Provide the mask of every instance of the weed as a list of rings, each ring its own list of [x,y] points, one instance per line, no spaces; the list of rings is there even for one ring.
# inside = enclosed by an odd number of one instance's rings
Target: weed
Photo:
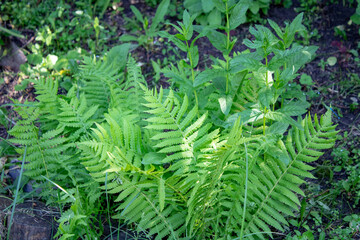
[[[163,0],[159,5],[157,9],[156,13],[150,24],[149,18],[143,16],[142,14],[135,6],[131,5],[131,9],[137,21],[133,21],[127,17],[127,21],[133,22],[136,25],[138,25],[139,32],[137,32],[135,36],[130,35],[126,34],[121,36],[119,40],[125,42],[133,41],[137,42],[140,46],[144,46],[149,52],[154,44],[154,38],[159,30],[161,26],[159,25],[163,20],[168,11],[169,3],[170,5],[170,0]],[[143,31],[143,34],[140,32]]]

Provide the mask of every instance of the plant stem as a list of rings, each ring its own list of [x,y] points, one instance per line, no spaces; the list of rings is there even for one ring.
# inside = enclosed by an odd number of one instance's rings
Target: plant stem
[[[186,39],[187,50],[189,58],[191,70],[192,76],[192,82],[194,83],[195,78],[195,74],[193,66],[193,62],[191,53],[189,45],[187,40]],[[195,101],[198,107],[198,100],[196,91],[194,88],[194,93]]]
[[[8,227],[7,240],[9,240],[10,233],[13,220],[14,212],[15,214],[15,209],[17,201],[17,199],[20,187],[22,175],[24,170],[25,157],[26,157],[27,150],[27,146],[26,144],[23,156],[21,168],[19,177],[18,178],[17,186],[15,196],[13,203],[12,211],[11,213],[9,225]]]
[[[248,165],[248,158],[247,147],[246,142],[244,142],[246,162],[246,170],[245,187],[244,204],[243,209],[243,213],[241,225],[240,238],[240,240],[242,240],[244,236],[244,231],[245,219],[247,203],[247,199],[248,183],[248,170],[249,172]]]
[[[266,135],[265,128],[266,130],[266,119],[265,114],[267,113],[267,109],[266,106],[264,110],[263,125],[263,135]]]
[[[224,57],[226,60],[226,95],[228,94],[229,90],[229,72],[228,74],[229,67],[229,63],[230,45],[230,27],[229,20],[228,5],[226,0],[226,28],[227,42],[227,47],[226,45],[227,51]]]
[[[193,83],[195,79],[195,75],[193,67],[192,55],[191,54],[189,45],[187,39],[186,42],[187,48],[190,64],[192,76],[192,81]]]
[[[268,71],[267,69],[268,65],[268,61],[267,56],[265,56],[266,66],[266,74],[265,72],[266,76],[265,74],[266,82],[266,87],[269,87],[268,76]],[[263,125],[263,135],[266,135],[265,129],[266,125],[266,119],[265,115],[267,112],[267,107],[265,107],[264,110]]]

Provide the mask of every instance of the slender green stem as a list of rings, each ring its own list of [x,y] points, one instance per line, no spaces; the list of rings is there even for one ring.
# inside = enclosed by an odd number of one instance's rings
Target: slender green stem
[[[229,50],[230,44],[230,24],[229,20],[228,5],[226,1],[226,31],[225,29],[227,36],[227,50]]]
[[[20,187],[22,175],[24,170],[24,166],[27,150],[27,146],[25,146],[25,148],[23,156],[21,168],[19,177],[18,178],[17,186],[15,196],[13,203],[13,205],[10,220],[8,227],[7,240],[9,240],[10,233],[13,220],[14,212],[15,214],[15,209],[17,201],[17,199]]]
[[[246,162],[246,170],[245,187],[244,204],[243,209],[243,213],[241,225],[240,238],[240,240],[243,239],[244,235],[245,216],[246,214],[247,201],[248,183],[248,170],[249,172],[248,163],[248,158],[247,147],[246,142],[244,142]]]
[[[196,90],[194,90],[194,94],[197,107],[198,106],[199,106],[197,94]]]
[[[230,45],[230,25],[229,20],[228,5],[226,0],[226,28],[227,42],[227,47],[226,45],[227,51],[225,56],[226,62],[226,94],[230,93],[229,92],[229,72],[228,74],[229,67],[229,63]]]
[[[110,233],[111,233],[112,227],[111,223],[110,214],[109,202],[108,195],[107,184],[108,172],[106,172],[105,180],[105,184],[106,198],[107,206],[108,218],[110,229]],[[111,234],[111,240],[113,240],[113,235]]]
[[[266,86],[268,87],[269,86],[268,79],[268,68],[267,70],[268,64],[268,60],[266,55],[265,59],[266,63],[266,76],[265,74],[266,80]]]
[[[192,81],[193,83],[195,79],[195,75],[193,67],[193,63],[192,56],[190,50],[190,48],[187,40],[186,42],[188,55],[189,57],[190,64],[192,76]]]
[[[189,58],[191,70],[192,76],[192,82],[196,81],[195,80],[195,74],[194,70],[193,65],[192,55],[191,54],[189,45],[187,40],[186,39],[187,50]],[[194,95],[197,106],[198,106],[198,99],[197,94],[195,88],[194,91]]]
[[[230,93],[229,92],[229,78],[228,67],[229,63],[227,59],[226,64],[226,94]]]
[[[266,119],[265,114],[267,113],[267,109],[266,106],[264,110],[263,125],[263,135],[266,135],[266,130],[265,132],[266,128]]]
[[[267,71],[268,63],[268,59],[266,55],[265,59],[266,65],[266,74],[265,72],[266,76],[265,74],[266,82],[266,87],[269,87],[268,76],[268,69]],[[264,110],[263,125],[263,135],[266,135],[265,129],[266,125],[266,119],[265,115],[267,112],[267,107],[265,107]]]

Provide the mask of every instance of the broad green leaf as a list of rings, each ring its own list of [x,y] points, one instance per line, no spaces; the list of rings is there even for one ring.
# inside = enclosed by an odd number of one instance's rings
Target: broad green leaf
[[[270,87],[266,87],[262,89],[261,89],[258,94],[259,100],[262,105],[268,108],[270,107],[270,104],[273,97],[273,92],[271,88]]]
[[[212,69],[207,69],[203,71],[195,77],[195,80],[193,85],[195,88],[204,84],[208,82],[217,77],[224,76],[225,74],[226,73],[222,70]]]
[[[230,21],[230,29],[232,30],[236,28],[241,24],[245,23],[246,21],[246,13],[248,9],[248,5],[244,4],[240,1],[233,9],[231,12],[230,18],[229,23]]]
[[[145,154],[144,158],[143,156],[142,164],[147,165],[151,165],[149,164],[156,165],[160,165],[162,164],[162,160],[166,157],[166,154],[158,153],[154,152],[150,152],[146,154]]]
[[[268,65],[269,69],[271,70],[275,70],[281,67],[282,66],[291,67],[290,62],[294,59],[302,58],[306,59],[310,59],[312,55],[306,55],[302,52],[306,49],[305,48],[299,45],[293,45],[291,49],[282,50],[274,49],[274,53],[275,55],[270,61]]]
[[[191,55],[192,61],[192,66],[190,67],[195,68],[197,66],[199,59],[199,54],[198,47],[193,45],[192,45],[189,50]]]
[[[337,62],[337,58],[332,56],[333,57],[329,57],[327,60],[328,65],[330,66],[334,66]]]
[[[181,34],[175,34],[175,37],[181,40],[182,41],[186,41],[185,37]]]
[[[299,81],[300,81],[301,84],[311,86],[309,85],[313,85],[313,82],[311,76],[310,76],[306,74],[302,74]]]
[[[170,2],[170,0],[163,0],[159,5],[156,11],[156,13],[153,19],[152,18],[152,23],[150,29],[150,31],[155,31],[158,26],[160,22],[164,21],[164,18],[168,10]]]
[[[214,2],[213,3],[220,12],[225,13],[226,9],[225,3],[221,0],[208,0],[210,1]]]
[[[187,47],[180,39],[173,35],[169,34],[169,33],[164,31],[160,31],[159,33],[159,37],[160,36],[164,38],[167,38],[171,41],[181,50],[185,52],[187,52]]]
[[[246,70],[252,71],[256,71],[262,67],[265,66],[261,63],[262,57],[260,56],[255,52],[251,53],[247,53],[239,55],[230,60],[230,71],[231,73],[235,73],[240,72]]]
[[[225,52],[227,49],[227,39],[226,35],[217,31],[213,30],[209,30],[207,37],[214,47],[222,52]]]
[[[302,26],[303,13],[300,13],[291,23],[286,29],[285,31],[284,38],[285,47],[287,48],[290,47],[294,39],[296,32],[302,31],[304,28],[303,24]]]
[[[203,10],[201,1],[197,0],[185,0],[183,6],[184,4],[184,7],[192,13],[196,13],[195,14],[202,12]]]
[[[237,73],[229,79],[232,81],[230,82],[231,86],[231,89],[233,93],[237,93],[239,91],[239,87],[241,89],[243,82],[246,78],[246,75],[249,73],[246,71],[242,71]]]
[[[138,39],[138,38],[134,36],[126,34],[124,34],[118,39],[123,42],[136,41],[137,43]]]
[[[165,202],[165,180],[162,178],[160,178],[159,181],[158,196],[159,194],[159,202],[160,212],[162,212],[164,208]]]
[[[122,69],[124,68],[126,64],[129,51],[135,48],[136,46],[135,44],[127,43],[112,47],[106,55],[106,60],[109,64],[113,64],[113,67],[117,69]]]
[[[254,14],[257,14],[259,11],[260,7],[258,2],[256,1],[252,1],[252,2],[249,7],[250,11]]]
[[[289,125],[288,123],[280,122],[274,122],[271,126],[266,129],[266,134],[269,135],[278,134],[283,135],[286,131],[288,129]]]
[[[41,55],[37,54],[29,54],[27,57],[28,63],[32,65],[37,65],[41,63],[43,59]]]
[[[293,55],[288,59],[287,63],[287,67],[289,67],[294,66],[294,67],[293,71],[296,72],[305,64],[311,60],[315,55],[316,50],[317,52],[318,47],[316,46],[307,46],[309,47],[304,47],[301,51],[301,53]]]
[[[355,24],[360,25],[360,15],[359,14],[355,14],[350,17],[350,18]]]
[[[220,105],[220,108],[222,112],[224,115],[228,115],[230,111],[232,104],[233,100],[231,96],[227,95],[227,96],[220,97],[218,100]]]
[[[273,158],[278,159],[286,165],[284,166],[288,166],[290,162],[290,159],[288,153],[285,151],[276,146],[270,146],[267,152],[265,152],[273,157]]]
[[[225,122],[225,127],[232,127],[233,125],[240,116],[240,118],[242,123],[250,123],[255,121],[260,117],[262,116],[262,112],[257,109],[248,109],[238,113],[236,113],[229,116]]]
[[[201,0],[202,8],[205,13],[207,13],[211,11],[215,6],[213,2],[214,1],[208,0]]]
[[[291,125],[296,127],[301,130],[303,130],[303,128],[300,123],[296,121],[290,117],[281,112],[274,112],[270,111],[265,114],[265,116],[266,118],[281,122],[290,124]]]
[[[191,19],[189,14],[187,10],[186,9],[183,13],[183,22],[185,26],[186,29],[187,27],[187,30],[192,23],[190,19]]]
[[[137,19],[139,21],[143,24],[144,24],[144,20],[143,16],[139,10],[133,5],[130,6],[130,7],[132,11]]]
[[[245,39],[244,41],[243,39],[243,44],[249,48],[253,49],[257,49],[263,47],[263,43],[260,41],[250,41],[249,39]]]
[[[272,21],[273,20],[268,19],[268,21],[270,25],[275,31],[278,36],[282,39],[283,39],[283,33],[281,29],[276,22]]]
[[[278,111],[283,113],[289,116],[299,116],[307,112],[307,108],[311,105],[309,103],[300,101],[295,102],[286,103],[283,105],[285,106],[278,110]]]
[[[221,93],[225,93],[226,89],[226,77],[224,76],[221,76],[213,78],[213,86]]]
[[[216,8],[212,10],[209,14],[207,18],[207,20],[210,26],[219,26],[221,25],[222,15],[221,17],[221,12],[217,9]]]

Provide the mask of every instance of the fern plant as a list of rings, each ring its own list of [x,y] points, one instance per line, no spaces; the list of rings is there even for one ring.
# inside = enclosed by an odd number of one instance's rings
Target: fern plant
[[[74,85],[65,95],[59,94],[57,79],[37,80],[35,84],[39,101],[31,107],[17,109],[22,119],[10,132],[14,137],[12,142],[20,145],[19,154],[27,146],[27,174],[39,182],[43,179],[62,188],[59,200],[71,204],[60,219],[59,235],[64,239],[75,239],[81,237],[94,238],[97,224],[97,209],[106,204],[103,195],[111,194],[110,205],[116,208],[110,215],[135,226],[137,230],[157,239],[265,239],[283,231],[289,219],[299,207],[298,195],[304,195],[300,187],[305,178],[311,178],[312,167],[307,163],[315,161],[322,155],[322,151],[333,147],[336,132],[331,122],[331,111],[320,118],[302,117],[309,105],[292,95],[285,85],[296,77],[297,70],[309,60],[316,48],[306,48],[293,44],[295,34],[301,26],[301,15],[283,29],[270,22],[278,37],[262,25],[250,29],[256,40],[243,42],[254,50],[230,55],[231,47],[226,47],[225,60],[217,60],[213,68],[196,72],[197,59],[186,66],[184,61],[177,66],[187,67],[189,71],[169,70],[168,74],[189,84],[176,89],[149,90],[139,67],[134,59],[123,55],[121,65],[117,65],[113,54],[109,54],[105,60],[86,58],[73,79]],[[181,26],[182,35],[176,36],[190,57],[196,56],[195,40],[201,35],[215,31],[206,29],[188,45],[192,32],[192,17],[184,12],[184,22]],[[127,53],[129,45],[116,50]]]
[[[311,118],[307,117],[299,122],[304,130],[293,127],[285,140],[281,134],[244,136],[240,119],[233,127],[231,132],[222,136],[218,129],[213,130],[205,114],[197,117],[197,106],[189,110],[187,97],[179,101],[171,90],[165,100],[162,92],[150,91],[144,87],[147,111],[150,115],[146,120],[148,124],[143,131],[153,130],[152,141],[148,141],[141,133],[139,125],[124,118],[122,124],[118,124],[111,115],[106,116],[107,123],[94,129],[94,140],[81,143],[86,167],[104,188],[104,175],[112,181],[106,186],[111,188],[110,193],[115,194],[119,203],[116,217],[137,224],[138,231],[145,231],[149,228],[148,236],[156,234],[156,239],[161,239],[167,236],[172,239],[189,238],[207,239],[246,237],[252,239],[265,239],[264,234],[272,235],[270,227],[283,231],[283,225],[287,225],[286,215],[292,215],[299,205],[297,194],[304,194],[299,187],[305,177],[313,177],[308,171],[313,168],[306,164],[315,160],[323,153],[318,151],[329,148],[333,145],[336,132],[331,124],[331,116],[328,112],[319,122],[316,116],[314,125]],[[144,146],[145,141],[151,146]]]
[[[304,182],[304,177],[313,177],[308,171],[313,168],[306,163],[314,161],[322,154],[319,150],[326,150],[334,144],[336,132],[331,122],[331,113],[329,112],[319,120],[315,115],[314,123],[310,116],[301,119],[291,128],[286,138],[276,127],[269,126],[266,135],[249,134],[240,118],[236,121],[230,133],[225,130],[215,129],[207,117],[207,113],[200,114],[197,104],[189,109],[189,101],[187,95],[180,99],[171,89],[165,97],[164,91],[148,90],[145,86],[141,85],[144,92],[146,120],[146,125],[142,128],[138,121],[132,116],[113,111],[106,115],[106,122],[94,128],[93,139],[82,143],[84,164],[92,176],[105,188],[105,178],[108,182],[106,186],[110,193],[115,194],[118,205],[116,217],[137,225],[137,230],[147,232],[148,236],[155,235],[157,240],[167,237],[173,239],[188,238],[193,239],[224,238],[238,238],[263,239],[274,234],[272,228],[282,232],[287,224],[286,216],[293,216],[299,205],[298,194],[303,195],[299,185]]]
[[[99,119],[116,100],[111,101],[116,95],[113,91],[120,83],[116,82],[123,76],[121,69],[121,64],[112,61],[126,62],[127,54],[131,44],[115,47],[109,51],[106,61],[93,61],[89,58],[85,58],[83,64],[74,75],[77,83],[65,94],[59,94],[59,84],[57,78],[41,78],[34,81],[38,102],[34,102],[31,106],[16,109],[21,119],[9,133],[14,137],[11,142],[20,146],[17,150],[21,155],[27,147],[26,158],[29,163],[25,166],[27,176],[36,181],[35,187],[44,188],[40,195],[49,203],[71,204],[72,206],[59,221],[61,222],[57,236],[63,235],[61,239],[77,238],[82,235],[93,236],[97,228],[92,216],[98,214],[101,198],[101,194],[98,189],[99,185],[92,178],[81,164],[80,153],[78,146],[79,142],[89,139],[92,127],[101,122]],[[94,96],[99,96],[99,85],[104,93],[109,93],[96,98]],[[44,181],[48,184],[45,188],[41,185]],[[77,230],[77,235],[70,233]],[[79,225],[87,225],[85,229]],[[69,220],[68,216],[75,216]],[[54,185],[58,191],[53,190]]]

